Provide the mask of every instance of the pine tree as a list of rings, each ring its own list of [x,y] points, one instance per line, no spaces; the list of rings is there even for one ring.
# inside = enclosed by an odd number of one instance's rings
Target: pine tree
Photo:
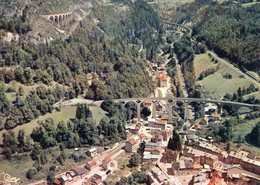
[[[131,157],[129,161],[130,165],[134,167],[139,165],[141,162],[141,155],[138,153],[134,153]]]
[[[252,130],[250,134],[247,136],[250,141],[257,146],[260,147],[260,122],[258,122]]]

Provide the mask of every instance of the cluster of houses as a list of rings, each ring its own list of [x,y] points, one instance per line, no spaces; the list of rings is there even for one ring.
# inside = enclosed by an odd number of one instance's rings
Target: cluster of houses
[[[242,183],[260,182],[260,161],[257,161],[255,156],[248,152],[240,150],[241,151],[232,151],[229,153],[204,140],[195,135],[191,137],[185,133],[182,137],[187,142],[183,142],[183,147],[182,151],[176,152],[167,149],[167,143],[172,134],[172,129],[168,128],[167,120],[150,118],[144,128],[149,128],[146,134],[148,137],[141,133],[138,126],[138,136],[131,137],[126,143],[126,151],[131,153],[136,152],[142,141],[144,141],[143,162],[148,163],[155,163],[156,167],[148,173],[149,184],[163,184],[168,185],[173,184],[178,184],[175,177],[192,177],[184,179],[188,181],[181,183],[194,184],[206,184],[204,185],[213,184],[227,184],[227,182],[235,182],[242,181]]]
[[[53,184],[56,185],[73,185],[78,181],[80,180],[78,179],[84,179],[85,177],[85,175],[87,171],[84,167],[79,167],[81,168],[76,168],[66,172],[58,178],[55,178]]]
[[[101,165],[98,165],[97,161],[93,159],[93,160],[88,161],[85,165],[86,166],[79,167],[66,172],[58,178],[55,178],[54,182],[52,183],[55,185],[74,185],[78,183],[81,180],[82,183],[88,185],[102,185],[104,180],[118,168],[117,161],[112,159],[109,155],[108,157],[107,157],[103,160],[102,161]],[[91,148],[86,152],[88,156],[92,157],[93,158],[98,155],[97,154],[97,149],[95,148]],[[95,171],[95,173],[89,178],[86,177],[90,175],[91,171]],[[95,170],[93,169],[98,168]]]

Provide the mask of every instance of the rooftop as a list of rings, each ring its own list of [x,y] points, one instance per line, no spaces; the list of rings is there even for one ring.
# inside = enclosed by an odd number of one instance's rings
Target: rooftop
[[[106,157],[103,161],[106,163],[108,163],[112,161],[112,159],[109,155],[108,157]]]
[[[132,145],[136,144],[136,140],[133,138],[130,139],[126,142],[128,142]]]
[[[95,148],[90,148],[88,151],[92,153],[93,152],[97,151],[97,149]]]
[[[160,125],[164,125],[167,124],[167,120],[163,120],[160,119],[156,120],[156,124]]]
[[[248,156],[249,152],[244,151],[240,151],[236,152],[235,151],[231,151],[229,154],[229,156],[242,160],[245,162],[253,164],[257,166],[260,166],[260,161],[254,160],[255,159],[250,159]]]
[[[167,74],[165,71],[159,71],[155,73],[155,76],[156,78],[161,80],[162,81],[166,81],[168,79]]]
[[[97,163],[95,160],[90,160],[92,161],[88,161],[87,164],[91,167],[95,166]]]

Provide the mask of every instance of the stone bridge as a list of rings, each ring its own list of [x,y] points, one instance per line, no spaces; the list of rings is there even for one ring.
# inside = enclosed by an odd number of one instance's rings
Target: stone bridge
[[[42,17],[55,23],[60,27],[64,27],[69,25],[74,19],[73,12],[65,12],[67,13],[55,14],[50,14],[42,15]]]
[[[155,118],[156,116],[156,111],[155,107],[157,101],[163,101],[165,102],[167,106],[168,118],[168,122],[171,123],[173,122],[172,110],[174,105],[178,102],[180,102],[184,104],[185,111],[184,112],[184,120],[186,121],[188,118],[189,111],[188,110],[188,105],[191,103],[196,102],[204,104],[207,103],[213,103],[217,105],[218,109],[218,114],[219,112],[220,114],[222,105],[227,104],[235,106],[254,108],[260,108],[260,104],[250,104],[238,102],[211,99],[195,98],[186,98],[169,96],[165,97],[161,97],[141,98],[134,98],[116,99],[112,100],[116,102],[121,102],[125,104],[129,102],[132,102],[136,104],[137,108],[137,117],[140,122],[141,116],[141,104],[146,101],[151,101],[152,103],[152,117]],[[90,104],[100,106],[101,104],[104,100],[95,101],[91,100],[83,99],[79,99],[75,100],[76,99],[72,100],[62,101],[53,105],[53,107],[66,106],[74,106],[78,104]]]
[[[188,105],[191,103],[196,102],[204,104],[207,103],[213,103],[217,105],[218,109],[218,114],[219,112],[220,114],[222,105],[227,104],[235,106],[254,108],[260,108],[260,104],[250,104],[238,102],[231,101],[217,100],[212,99],[194,98],[186,98],[176,97],[172,97],[168,96],[170,97],[144,98],[135,98],[117,99],[113,100],[116,102],[122,102],[126,103],[128,102],[132,102],[136,103],[137,109],[137,117],[140,122],[141,116],[141,105],[143,102],[148,100],[152,101],[152,116],[154,119],[156,115],[155,108],[155,103],[158,101],[162,101],[166,102],[167,106],[168,118],[169,123],[173,122],[172,111],[173,106],[178,102],[182,102],[184,105],[185,110],[184,113],[184,120],[186,121],[188,118],[189,111],[188,110]]]

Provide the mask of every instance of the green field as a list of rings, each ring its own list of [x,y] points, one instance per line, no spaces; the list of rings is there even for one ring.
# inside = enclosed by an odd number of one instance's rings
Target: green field
[[[72,107],[62,107],[60,111],[56,111],[55,109],[52,113],[47,113],[47,114],[36,119],[26,124],[21,125],[14,128],[13,130],[15,133],[17,135],[20,129],[26,130],[25,131],[26,135],[30,135],[30,134],[35,127],[39,126],[39,123],[38,125],[37,121],[44,120],[47,118],[52,118],[56,124],[62,121],[67,122],[69,119],[74,118],[75,118],[76,108],[75,106],[70,106]],[[99,107],[91,106],[89,107],[93,115],[93,117],[97,125],[104,115],[105,117],[105,111],[104,111]],[[2,144],[2,134],[7,131],[3,130],[1,131],[0,132],[0,144]]]
[[[256,124],[258,122],[260,122],[260,118],[252,120],[245,121],[244,123],[242,123],[237,125],[233,127],[234,140],[236,140],[240,135],[243,138],[245,138],[246,135],[250,133],[252,129]],[[242,143],[241,148],[243,149],[251,152],[258,156],[260,156],[260,152],[259,148],[253,146],[245,142],[246,143]]]
[[[205,54],[200,54],[195,56],[194,63],[195,73],[196,79],[200,74],[201,72],[205,71],[205,70],[216,66],[217,65],[213,63],[207,53],[203,53]]]
[[[240,87],[247,87],[252,83],[248,79],[241,77],[239,73],[232,68],[225,64],[221,62],[217,62],[220,64],[220,69],[216,72],[213,74],[206,77],[202,80],[197,82],[202,83],[202,92],[203,90],[205,96],[211,98],[217,98],[219,99],[223,97],[226,93],[233,94]],[[210,60],[206,53],[201,55],[197,55],[195,58],[194,63],[195,73],[197,77],[202,71],[203,71],[209,68],[216,66],[216,64],[213,64]],[[228,73],[232,75],[232,79],[226,79],[222,76],[227,73]]]

